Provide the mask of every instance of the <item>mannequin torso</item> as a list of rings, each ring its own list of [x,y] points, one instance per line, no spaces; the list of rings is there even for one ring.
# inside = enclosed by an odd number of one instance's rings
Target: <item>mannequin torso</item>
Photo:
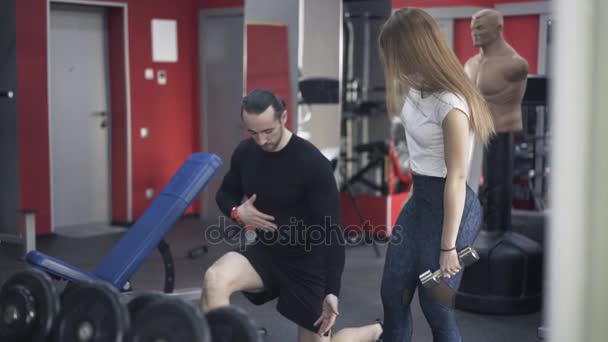
[[[525,91],[528,71],[528,63],[505,40],[503,36],[503,27],[504,23],[502,15],[498,11],[491,9],[485,9],[478,12],[472,17],[471,30],[474,45],[479,49],[479,53],[468,60],[465,66],[465,71],[471,81],[475,84],[486,101],[494,120],[495,129],[497,133],[507,133],[522,130],[522,120],[521,105]]]
[[[528,63],[509,46],[505,46],[500,52],[489,55],[481,52],[468,60],[465,66],[465,71],[469,77],[476,85],[485,99],[493,116],[496,132],[510,132],[522,130],[522,121],[521,104],[525,90],[528,67]]]

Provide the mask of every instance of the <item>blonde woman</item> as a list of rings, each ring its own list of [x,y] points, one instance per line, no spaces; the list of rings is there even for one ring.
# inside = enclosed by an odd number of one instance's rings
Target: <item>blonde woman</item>
[[[480,229],[481,215],[480,204],[475,194],[466,183],[472,143],[475,137],[485,143],[494,133],[492,119],[483,99],[468,78],[437,24],[429,14],[417,8],[404,8],[393,13],[383,26],[378,41],[384,67],[387,91],[386,100],[390,112],[399,115],[405,126],[407,143],[413,175],[413,195],[401,211],[387,251],[381,289],[384,312],[384,342],[411,341],[412,321],[409,305],[418,284],[418,275],[427,270],[442,269],[447,286],[457,290],[462,276],[457,250],[473,243]],[[419,288],[420,304],[433,333],[435,342],[462,341],[453,310],[436,302],[425,289]]]

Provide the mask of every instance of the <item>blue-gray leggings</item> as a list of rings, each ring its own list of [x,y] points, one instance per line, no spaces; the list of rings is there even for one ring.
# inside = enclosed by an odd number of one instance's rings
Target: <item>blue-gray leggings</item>
[[[443,198],[445,178],[414,175],[413,179],[414,189],[413,195],[402,210],[394,228],[387,251],[381,288],[381,294],[384,310],[384,342],[401,342],[410,341],[412,336],[412,320],[410,306],[411,297],[419,283],[418,275],[427,270],[434,271],[439,268],[439,262],[443,217]],[[453,310],[439,304],[420,287],[418,292],[421,308],[431,328],[435,342],[457,342],[462,340]],[[481,215],[481,207],[476,195],[467,185],[465,205],[456,243],[458,250],[468,245],[472,245],[480,229]],[[463,276],[461,271],[455,276],[445,280],[452,289],[457,289]]]

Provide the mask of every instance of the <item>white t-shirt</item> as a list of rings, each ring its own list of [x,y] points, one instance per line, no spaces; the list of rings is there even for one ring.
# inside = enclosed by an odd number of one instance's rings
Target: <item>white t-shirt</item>
[[[411,170],[416,174],[439,177],[446,177],[447,171],[444,156],[444,141],[442,123],[451,109],[459,109],[469,117],[470,113],[469,108],[465,100],[456,94],[449,92],[437,92],[422,98],[419,90],[411,88],[403,106],[401,114],[402,119],[405,124],[406,138],[409,154]],[[472,156],[474,137],[472,130],[470,130],[469,159],[469,163]]]

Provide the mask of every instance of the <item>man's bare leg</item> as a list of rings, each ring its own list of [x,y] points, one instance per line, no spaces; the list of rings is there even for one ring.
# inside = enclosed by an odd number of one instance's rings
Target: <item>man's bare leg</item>
[[[298,342],[328,342],[332,341],[329,336],[325,337],[322,337],[317,334],[299,326],[298,327]]]
[[[345,328],[339,331],[331,338],[331,342],[374,342],[378,340],[383,331],[383,330],[380,324],[376,323],[377,324],[373,324],[365,326],[352,328]]]
[[[207,269],[204,276],[202,290],[200,307],[203,312],[207,312],[212,309],[222,306],[229,305],[230,296],[235,292],[240,291],[249,291],[253,292],[263,290],[263,284],[262,280],[246,258],[240,254],[235,252],[228,252]]]

